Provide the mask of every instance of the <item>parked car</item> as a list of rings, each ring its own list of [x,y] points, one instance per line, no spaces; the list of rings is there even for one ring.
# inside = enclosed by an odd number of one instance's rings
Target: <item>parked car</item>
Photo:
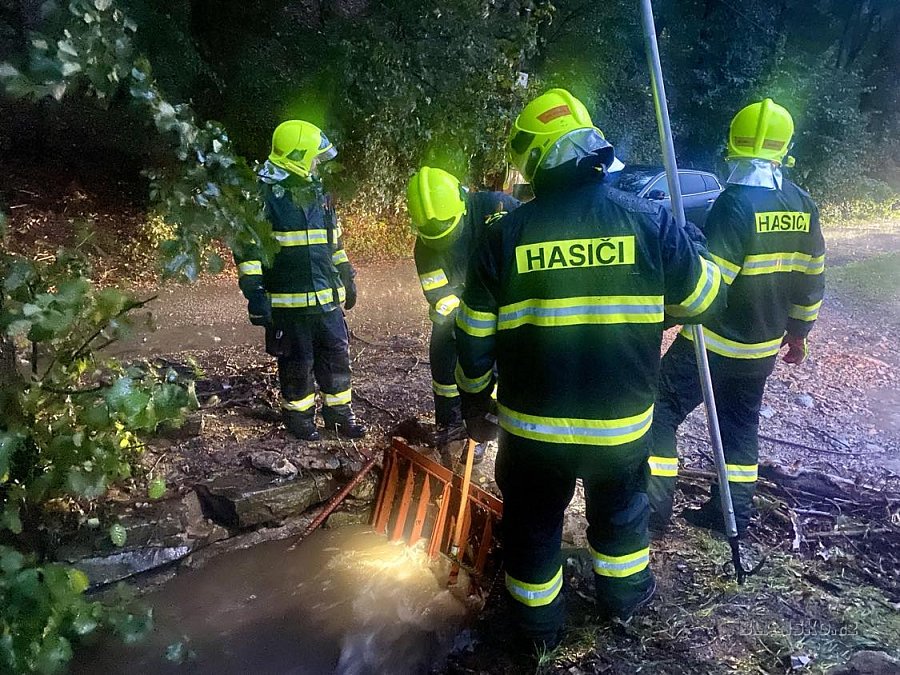
[[[679,169],[678,173],[687,219],[702,228],[710,209],[718,196],[724,189],[716,176],[709,172],[685,169]],[[622,171],[615,174],[615,187],[623,191],[670,206],[670,199],[666,176],[663,166],[627,165]]]

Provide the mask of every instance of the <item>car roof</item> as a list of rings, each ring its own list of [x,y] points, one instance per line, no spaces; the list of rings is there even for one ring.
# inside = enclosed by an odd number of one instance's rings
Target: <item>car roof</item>
[[[624,172],[646,172],[665,173],[665,168],[661,165],[628,164],[621,170]],[[685,172],[709,174],[713,176],[717,175],[712,171],[700,169],[688,168],[681,168],[677,169],[679,173]]]

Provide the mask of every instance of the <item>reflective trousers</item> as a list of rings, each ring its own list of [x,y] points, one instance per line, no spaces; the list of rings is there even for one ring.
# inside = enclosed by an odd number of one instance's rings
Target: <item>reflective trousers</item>
[[[455,369],[457,361],[454,322],[449,321],[441,323],[432,323],[429,353],[435,412],[435,421],[438,426],[452,426],[461,422],[460,400],[455,378]]]
[[[646,438],[626,445],[606,447],[545,443],[521,438],[501,431],[495,475],[504,500],[502,531],[507,590],[514,617],[526,637],[536,641],[553,642],[565,619],[562,558],[560,550],[565,510],[574,495],[577,477],[583,479],[588,523],[587,538],[590,545],[598,603],[606,612],[615,613],[632,608],[653,583],[649,567],[648,502],[645,490],[647,471]]]
[[[288,322],[267,328],[266,352],[278,358],[278,371],[284,412],[312,422],[315,416],[315,386],[317,382],[323,397],[322,415],[326,423],[341,423],[351,412],[351,375],[348,332],[342,311],[335,310],[319,314],[306,314],[295,318]]]
[[[739,532],[744,532],[750,520],[758,467],[758,418],[766,380],[774,365],[774,359],[759,360],[749,363],[735,363],[733,359],[709,355],[711,375],[731,492]],[[678,458],[676,446],[676,431],[688,414],[703,401],[693,343],[679,335],[662,360],[659,390],[651,432],[650,479],[648,487],[654,528],[664,529],[671,517],[673,498],[678,470]],[[718,487],[714,484],[709,504],[710,509],[719,509]]]

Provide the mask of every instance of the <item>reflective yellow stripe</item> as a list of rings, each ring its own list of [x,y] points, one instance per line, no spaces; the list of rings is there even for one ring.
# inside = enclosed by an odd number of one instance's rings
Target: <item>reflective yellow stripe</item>
[[[349,263],[349,259],[344,249],[336,250],[332,255],[332,262],[336,265],[345,263]]]
[[[449,398],[458,397],[459,393],[458,388],[456,384],[450,384],[450,385],[438,383],[438,382],[432,379],[432,387],[433,391],[436,395]]]
[[[589,546],[593,561],[593,568],[595,573],[601,576],[617,578],[624,578],[635,574],[647,568],[649,564],[649,546],[631,554],[620,556],[607,555],[597,552],[593,547]]]
[[[515,411],[498,403],[499,420],[500,426],[513,435],[544,442],[607,446],[620,445],[634,441],[645,435],[651,426],[653,415],[653,406],[634,416],[616,419],[586,419],[546,417],[530,415]]]
[[[295,308],[310,307],[332,303],[334,299],[334,294],[332,289],[322,289],[318,291],[306,293],[270,293],[272,308]],[[345,294],[343,287],[339,287],[338,292],[339,301],[343,302]]]
[[[346,300],[346,290],[344,286],[339,286],[338,289],[338,300],[341,304],[342,303]]]
[[[589,324],[661,323],[663,319],[663,296],[582,296],[557,299],[531,299],[500,307],[497,325],[497,330],[509,330],[528,324],[543,327],[554,327]]]
[[[704,326],[703,331],[708,351],[730,358],[741,359],[757,359],[766,358],[777,354],[780,348],[782,339],[781,337],[769,341],[758,343],[742,343],[725,338],[721,336]],[[692,333],[688,328],[683,328],[680,334],[690,340],[694,340]]]
[[[424,291],[429,291],[437,289],[447,285],[449,283],[446,275],[442,268],[425,274],[419,274],[420,282]]]
[[[351,389],[348,388],[347,390],[334,394],[323,393],[325,400],[325,405],[332,406],[347,405],[351,403]]]
[[[302,246],[322,244],[328,244],[328,231],[324,229],[312,229],[308,230],[273,232],[275,239],[284,247]]]
[[[726,285],[730,285],[741,271],[741,266],[733,263],[724,258],[718,256],[714,254],[709,253],[713,260],[719,267]]]
[[[718,265],[701,257],[702,269],[697,284],[690,295],[677,305],[670,305],[666,307],[667,313],[674,317],[694,317],[704,312],[714,300],[720,290],[722,274]]]
[[[726,464],[727,478],[729,482],[742,483],[752,483],[757,481],[758,473],[758,465],[746,465]]]
[[[750,276],[784,272],[800,272],[811,275],[821,274],[824,270],[825,255],[815,257],[799,252],[780,252],[778,253],[749,255],[745,257],[740,274]]]
[[[648,461],[651,475],[661,477],[676,477],[678,474],[679,463],[677,458],[673,458],[657,456],[650,456]]]
[[[563,582],[562,566],[552,579],[544,583],[536,584],[528,583],[517,580],[506,572],[505,579],[506,588],[514,599],[529,607],[539,607],[548,605],[554,601],[561,591]]]
[[[296,412],[303,412],[309,410],[315,406],[315,393],[313,393],[300,400],[293,401],[283,400],[282,403],[282,409],[284,410]]]
[[[495,334],[497,329],[497,322],[498,318],[496,314],[474,310],[470,309],[464,302],[460,302],[460,309],[456,317],[456,325],[464,332],[474,337],[487,337]]]
[[[790,317],[797,320],[812,322],[817,320],[822,301],[807,306],[795,305],[791,305],[789,312]]]
[[[449,295],[442,298],[435,303],[435,311],[442,316],[448,316],[459,306],[460,302],[459,298],[455,295]]]
[[[238,264],[238,268],[239,276],[241,277],[253,275],[262,275],[262,268],[261,261],[257,260],[252,260],[250,261],[246,261]]]
[[[478,393],[485,389],[490,383],[493,373],[492,369],[487,371],[484,375],[473,379],[467,378],[458,362],[455,369],[455,377],[457,385],[465,392],[473,394]]]

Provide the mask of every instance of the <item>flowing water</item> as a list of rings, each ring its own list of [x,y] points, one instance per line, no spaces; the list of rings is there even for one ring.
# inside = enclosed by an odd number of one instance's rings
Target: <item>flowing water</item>
[[[88,675],[187,673],[319,674],[336,673],[344,675],[426,673],[444,660],[467,615],[465,603],[446,588],[446,563],[431,564],[420,550],[386,542],[385,538],[361,527],[317,531],[292,551],[290,541],[271,542],[248,549],[220,555],[201,568],[182,573],[144,598],[154,609],[155,628],[152,634],[140,644],[127,646],[111,639],[80,652],[71,672]]]

